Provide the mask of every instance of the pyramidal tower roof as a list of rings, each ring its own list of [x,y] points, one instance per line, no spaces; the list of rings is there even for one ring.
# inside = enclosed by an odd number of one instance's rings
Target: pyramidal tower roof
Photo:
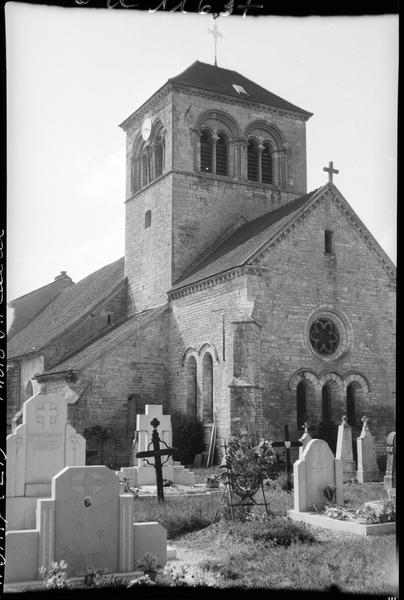
[[[181,85],[210,91],[227,95],[236,98],[268,105],[280,109],[299,113],[307,118],[311,117],[313,113],[305,110],[289,102],[267,90],[244,76],[235,71],[201,62],[197,60],[181,73],[174,77],[169,79],[168,82]]]

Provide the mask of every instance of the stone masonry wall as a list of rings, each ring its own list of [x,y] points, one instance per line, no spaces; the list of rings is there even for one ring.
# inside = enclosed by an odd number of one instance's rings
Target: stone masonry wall
[[[262,384],[264,388],[264,414],[273,432],[276,424],[288,423],[294,439],[302,433],[296,430],[296,389],[290,389],[291,378],[300,369],[311,371],[320,379],[315,391],[315,411],[318,423],[311,423],[315,428],[320,420],[321,406],[321,386],[334,378],[332,417],[336,427],[346,410],[346,387],[347,375],[358,374],[368,382],[369,392],[363,395],[357,421],[365,414],[370,418],[370,427],[377,440],[379,452],[384,452],[385,436],[395,427],[395,287],[373,250],[364,241],[355,227],[341,212],[331,199],[327,199],[295,227],[294,231],[269,251],[262,263],[267,268],[257,280],[257,300],[253,315],[262,325],[261,362]],[[327,309],[344,323],[342,329],[346,331],[346,350],[335,360],[329,361],[314,355],[308,340],[308,325],[320,309]],[[334,256],[324,254],[324,229],[334,231]],[[344,331],[340,331],[340,336],[344,338]]]
[[[174,173],[173,178],[173,234],[173,256],[172,260],[173,282],[177,280],[188,266],[215,243],[222,235],[238,222],[241,215],[251,220],[275,209],[297,197],[292,194],[271,189],[267,189],[263,186],[253,185],[234,181],[229,178],[199,173]]]
[[[83,435],[84,429],[98,425],[111,428],[112,432],[111,438],[104,443],[104,464],[128,465],[129,461],[133,432],[128,426],[128,397],[135,395],[139,400],[139,405],[150,404],[162,404],[166,407],[167,391],[166,375],[167,339],[167,312],[159,318],[148,322],[139,333],[135,323],[133,333],[85,366],[78,372],[76,382],[68,385],[75,391],[80,393],[79,401],[69,406],[69,421]],[[101,458],[100,445],[97,441],[88,440],[88,464],[99,464]],[[45,387],[49,392],[57,389],[61,382],[48,380]]]
[[[231,417],[229,387],[234,378],[233,357],[233,338],[234,320],[249,320],[254,306],[254,299],[248,296],[247,276],[227,280],[219,285],[212,285],[199,292],[183,296],[171,301],[171,316],[169,340],[169,387],[170,411],[176,410],[185,411],[187,404],[187,359],[190,355],[195,357],[197,368],[197,406],[201,406],[202,382],[202,363],[205,352],[210,352],[213,359],[213,400],[214,420],[218,428],[218,438],[217,445],[220,456],[222,440],[231,434]]]
[[[167,298],[166,292],[171,286],[172,221],[171,195],[172,183],[172,174],[164,176],[140,192],[126,203],[126,224],[125,241],[126,247],[125,270],[129,285],[128,304],[129,313],[141,311],[166,302]],[[151,209],[151,226],[145,229],[145,212]]]

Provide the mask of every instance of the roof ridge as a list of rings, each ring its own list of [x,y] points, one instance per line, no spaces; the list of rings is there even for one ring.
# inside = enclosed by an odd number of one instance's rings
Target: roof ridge
[[[61,279],[54,279],[54,280],[35,289],[25,293],[12,300],[8,301],[7,304],[10,308],[13,308],[13,304],[31,294],[38,292],[43,289],[51,286],[61,281]],[[69,279],[74,284],[72,285],[76,285],[69,275],[66,274],[65,277]]]
[[[321,188],[316,188],[315,190],[299,196],[277,208],[257,217],[246,223],[232,234],[213,250],[194,270],[175,282],[172,286],[170,292],[183,287],[193,286],[199,281],[212,278],[233,269],[248,266],[248,262],[267,244],[273,239],[284,226],[295,218],[296,214],[311,201]],[[244,250],[239,251],[242,247]]]
[[[150,318],[167,309],[167,304],[136,313],[125,317],[114,327],[96,337],[90,341],[78,351],[72,353],[54,366],[40,375],[43,376],[54,373],[56,369],[77,355],[78,355],[94,344],[115,331],[119,328],[133,321],[139,321],[143,314],[144,317],[143,324],[148,324]],[[105,342],[105,344],[96,349],[87,356],[79,360],[66,370],[71,370],[75,368],[79,365],[83,365],[91,358],[99,354],[101,354],[115,345],[132,332],[130,330],[123,332],[115,338]],[[56,371],[61,373],[65,371]]]

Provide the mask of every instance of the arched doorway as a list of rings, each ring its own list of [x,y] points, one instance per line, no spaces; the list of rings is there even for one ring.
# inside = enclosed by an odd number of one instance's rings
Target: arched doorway
[[[187,362],[187,412],[188,416],[195,417],[197,416],[197,364],[194,356],[190,356]]]
[[[213,423],[213,362],[211,354],[206,352],[202,361],[202,418],[204,423]]]

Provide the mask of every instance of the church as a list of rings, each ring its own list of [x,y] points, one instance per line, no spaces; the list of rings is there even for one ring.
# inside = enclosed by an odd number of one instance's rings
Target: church
[[[308,191],[306,179],[306,122],[313,114],[275,95],[235,71],[196,61],[180,74],[171,78],[120,125],[126,136],[126,213],[125,256],[74,283],[65,271],[48,284],[8,303],[15,313],[8,335],[8,427],[20,421],[23,402],[37,391],[62,393],[68,402],[69,420],[79,433],[97,425],[105,430],[105,444],[88,441],[87,464],[108,463],[116,468],[129,464],[136,414],[144,411],[145,404],[163,404],[165,413],[179,411],[202,419],[207,440],[215,423],[217,458],[221,455],[223,441],[232,435],[254,430],[273,440],[283,440],[283,426],[288,423],[291,440],[301,436],[306,421],[311,435],[335,443],[336,430],[344,413],[357,436],[366,414],[380,454],[384,453],[386,436],[395,426],[395,266],[332,182],[336,171],[330,162],[323,187]]]

